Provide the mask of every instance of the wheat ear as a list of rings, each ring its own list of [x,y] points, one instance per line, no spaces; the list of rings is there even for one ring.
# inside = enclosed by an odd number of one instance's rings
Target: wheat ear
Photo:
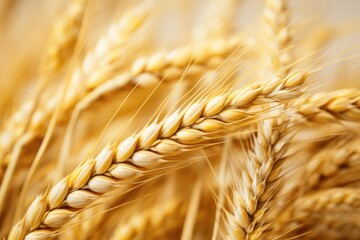
[[[126,90],[135,86],[146,88],[152,87],[158,84],[163,80],[167,82],[179,80],[185,73],[187,77],[191,77],[199,72],[201,68],[216,68],[225,59],[238,50],[240,41],[236,36],[232,38],[216,40],[205,42],[197,46],[189,46],[171,51],[167,53],[161,52],[145,57],[140,57],[133,63],[128,72],[125,72],[114,78],[109,80],[97,87],[92,91],[81,99],[75,106],[65,135],[64,146],[61,152],[62,153],[59,159],[59,168],[64,165],[65,160],[69,154],[71,144],[72,134],[75,128],[78,119],[81,113],[93,103],[110,92],[116,91]]]
[[[360,142],[358,139],[348,144],[344,145],[344,143],[341,143],[335,146],[330,146],[324,149],[314,156],[312,160],[304,166],[304,173],[306,182],[303,186],[303,191],[307,192],[315,189],[320,187],[320,182],[332,177],[342,168],[346,168],[351,161],[355,159],[360,159],[360,150],[359,146]]]
[[[119,239],[126,240],[135,239],[141,236],[145,237],[146,234],[154,231],[157,229],[161,229],[162,231],[166,231],[167,222],[173,218],[176,211],[176,218],[185,214],[184,208],[182,208],[179,202],[175,200],[170,200],[164,204],[149,208],[144,211],[140,214],[131,217],[125,224],[121,223],[114,232],[110,239]]]
[[[305,223],[313,216],[321,214],[330,213],[336,211],[347,212],[349,213],[360,207],[360,193],[359,189],[349,188],[333,188],[331,189],[318,191],[314,193],[299,198],[294,201],[291,206],[283,210],[282,214],[280,214],[275,222],[273,222],[273,232],[276,233],[287,232],[292,231],[300,226],[300,224]]]
[[[351,188],[347,189],[348,188],[334,188],[332,189],[320,191],[304,197],[300,198],[294,202],[294,206],[296,214],[299,217],[305,216],[305,217],[309,214],[321,211],[326,211],[340,209],[344,208],[346,210],[353,211],[354,208],[360,207],[360,190]]]
[[[45,84],[49,79],[51,74],[59,70],[64,62],[72,53],[74,49],[81,23],[85,7],[86,0],[74,0],[69,7],[64,15],[63,15],[55,22],[54,27],[51,33],[51,38],[47,46],[47,51],[44,59],[41,63],[40,69],[43,71],[43,75],[39,80],[38,92],[41,92]],[[34,99],[27,100],[16,113],[12,115],[10,119],[9,119],[5,128],[6,130],[0,134],[0,164],[2,165],[5,157],[13,147],[21,136],[26,132],[34,110],[38,103],[39,94],[35,94]],[[0,180],[2,175],[0,171]]]
[[[55,73],[61,69],[68,59],[70,59],[76,45],[86,6],[87,0],[73,0],[71,4],[64,15],[60,17],[54,25],[50,39],[47,49],[47,53],[43,62],[42,67],[45,73],[48,74]]]
[[[279,177],[281,160],[285,157],[287,145],[291,135],[285,134],[287,125],[286,116],[281,115],[277,115],[278,117],[271,119],[265,120],[259,124],[258,130],[254,139],[252,150],[249,154],[250,159],[246,161],[246,171],[242,172],[240,188],[235,191],[233,200],[234,208],[234,214],[231,220],[232,231],[229,233],[230,239],[258,239],[265,229],[264,221],[264,217],[266,213],[266,209],[265,205],[274,192],[275,188],[273,184]]]
[[[267,35],[267,39],[271,39],[271,41],[267,41],[268,46],[267,48],[270,54],[269,62],[268,64],[271,70],[282,70],[283,77],[290,72],[289,71],[288,66],[291,60],[291,56],[289,46],[291,39],[290,34],[288,29],[289,21],[289,13],[287,9],[287,0],[265,0],[264,16],[265,22],[265,34]]]
[[[343,89],[330,92],[323,92],[314,94],[309,96],[305,96],[294,101],[294,105],[297,113],[304,117],[309,121],[318,123],[322,123],[335,122],[340,120],[357,121],[360,119],[360,91],[355,89]]]
[[[113,54],[121,49],[135,30],[140,26],[144,19],[148,10],[146,6],[141,6],[127,13],[109,27],[108,32],[102,37],[98,41],[93,51],[90,51],[85,57],[82,63],[73,72],[70,78],[70,85],[64,99],[65,109],[67,106],[68,100],[75,101],[79,98],[87,91],[92,88],[95,80],[97,85],[106,79],[106,74],[110,72],[109,65],[108,63],[113,60],[108,57],[115,57]],[[33,121],[29,125],[26,135],[28,143],[21,143],[24,145],[29,144],[30,140],[41,132],[45,132],[47,126],[48,120],[52,114],[57,108],[57,98],[55,97],[44,106],[39,106],[39,110],[34,113]],[[24,190],[28,189],[29,179],[37,166],[39,161],[35,160],[25,180],[23,190],[20,195],[20,202],[24,197]],[[2,205],[3,193],[7,190],[6,189],[0,192],[0,206]],[[7,171],[6,175],[11,176],[12,172]],[[85,90],[83,86],[84,79],[86,79]],[[17,163],[13,161],[12,166]],[[13,166],[10,170],[14,169]]]
[[[238,212],[234,216],[238,216],[237,221],[238,226],[233,233],[240,234],[240,237],[246,239],[259,239],[266,227],[265,221],[266,209],[265,205],[274,193],[275,189],[274,183],[279,178],[281,162],[286,156],[287,145],[292,135],[286,131],[289,126],[286,115],[280,115],[279,117],[262,121],[259,125],[253,143],[252,150],[249,154],[249,161],[246,162],[246,171],[243,172],[242,183],[242,189],[238,189],[239,193],[236,197],[235,204]],[[287,1],[281,0],[266,0],[264,9],[265,27],[265,32],[268,38],[269,50],[268,55],[270,60],[271,72],[282,78],[286,77],[290,70],[288,66],[290,58],[289,48],[290,40],[288,29],[288,22]],[[284,106],[281,105],[271,111],[271,113],[284,110]]]
[[[43,90],[53,74],[60,69],[66,58],[68,58],[72,53],[74,49],[78,33],[86,4],[86,0],[75,0],[70,6],[67,12],[57,20],[52,31],[52,37],[47,46],[47,52],[45,57],[40,66],[42,73],[37,86],[37,92],[32,99],[27,101],[10,119],[4,132],[0,136],[0,182],[2,187],[0,193],[0,212],[1,214],[4,199],[7,192],[10,180],[16,168],[21,150],[25,143],[29,138],[26,134],[31,124],[32,119],[40,100],[40,94]],[[7,165],[10,160],[12,161],[9,171],[2,167]],[[7,156],[8,153],[15,150],[15,154],[11,156]]]
[[[136,177],[144,169],[152,169],[167,156],[178,154],[185,150],[190,150],[214,134],[218,134],[224,125],[245,124],[244,114],[249,106],[268,102],[272,99],[290,99],[299,95],[299,91],[295,89],[305,81],[306,75],[298,72],[290,76],[279,84],[278,79],[264,83],[254,83],[231,94],[219,95],[210,99],[192,104],[183,111],[174,113],[159,123],[153,123],[141,132],[126,139],[115,148],[110,145],[104,148],[97,157],[88,159],[73,172],[58,183],[46,194],[39,196],[30,206],[23,220],[19,221],[10,232],[9,239],[23,239],[26,235],[29,239],[45,232],[50,234],[63,225],[76,213],[115,188],[119,187],[119,182],[123,179]]]
[[[93,51],[89,52],[85,57],[82,63],[74,70],[70,80],[70,84],[68,93],[65,99],[65,108],[74,105],[85,94],[93,88],[95,83],[93,82],[86,85],[84,90],[83,81],[91,81],[97,78],[96,83],[100,85],[102,81],[106,80],[106,76],[97,73],[105,73],[101,67],[104,61],[110,53],[108,52],[122,47],[130,36],[140,25],[144,19],[145,15],[145,11],[142,7],[131,12],[124,16],[118,21],[112,24],[109,28],[107,34],[99,39]],[[26,102],[19,111],[13,117],[16,121],[12,120],[9,124],[5,131],[1,133],[0,140],[0,155],[2,162],[2,170],[4,172],[11,157],[10,156],[13,149],[14,145],[21,136],[26,135],[28,141],[36,136],[41,135],[45,132],[47,126],[48,120],[56,107],[57,102],[57,98],[53,98],[45,104],[39,105],[31,120],[26,131],[22,131],[24,125],[26,125],[24,121],[31,114],[35,104],[33,101]],[[107,66],[102,66],[104,67],[108,70]],[[90,75],[95,77],[89,78]]]
[[[73,131],[80,113],[92,103],[107,93],[119,89],[126,89],[137,84],[144,87],[148,87],[157,84],[163,79],[170,81],[177,80],[185,71],[191,75],[191,71],[198,72],[198,67],[210,67],[221,63],[223,59],[234,53],[239,47],[240,40],[237,36],[233,38],[210,41],[208,44],[202,44],[201,47],[187,47],[175,50],[167,54],[161,53],[155,54],[147,58],[143,57],[134,62],[131,68],[130,72],[122,74],[115,78],[107,81],[83,97],[76,105],[70,120],[68,128],[65,135],[65,141],[64,148],[60,156],[58,166],[59,172],[58,176],[62,176],[62,168],[68,156]],[[67,105],[65,102],[65,107],[68,111],[74,107],[72,102]],[[20,193],[20,201],[25,194],[24,190]],[[23,189],[28,188],[26,180]],[[39,129],[38,125],[33,129]]]
[[[237,37],[226,39],[222,39],[205,42],[198,46],[190,46],[177,49],[168,53],[160,52],[151,56],[138,58],[132,65],[129,71],[124,73],[101,84],[94,89],[83,95],[73,95],[65,101],[64,108],[68,111],[74,110],[70,120],[69,127],[67,133],[67,139],[71,138],[71,133],[81,112],[94,102],[109,92],[137,85],[147,87],[155,85],[163,79],[167,81],[177,80],[185,73],[190,76],[199,72],[199,68],[215,68],[220,65],[222,61],[238,50],[241,40]],[[47,121],[48,117],[54,110],[55,105],[44,109],[39,109],[36,113],[36,117],[33,121],[29,130],[29,135],[42,137]],[[6,135],[3,142],[8,145],[11,137]],[[4,162],[5,169],[8,162]],[[27,139],[31,141],[31,137]]]

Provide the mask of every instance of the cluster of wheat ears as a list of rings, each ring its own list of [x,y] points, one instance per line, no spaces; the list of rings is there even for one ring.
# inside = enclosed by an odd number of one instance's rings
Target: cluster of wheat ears
[[[346,64],[355,64],[359,57],[350,55],[357,46],[335,47],[329,50],[323,47],[337,36],[348,34],[323,25],[316,25],[316,20],[300,21],[291,15],[303,1],[290,5],[286,0],[258,0],[256,9],[263,8],[255,17],[245,15],[246,19],[252,18],[253,23],[240,26],[244,0],[183,1],[142,1],[86,0],[52,1],[51,17],[29,12],[42,6],[17,7],[22,1],[3,0],[1,6],[1,50],[7,61],[2,68],[0,151],[0,237],[11,240],[30,239],[332,239],[360,239],[360,141],[358,124],[360,119],[360,81],[352,74],[346,74]],[[26,28],[26,14],[33,18],[33,27]],[[18,41],[13,39],[20,27]],[[341,63],[343,68],[334,70]]]

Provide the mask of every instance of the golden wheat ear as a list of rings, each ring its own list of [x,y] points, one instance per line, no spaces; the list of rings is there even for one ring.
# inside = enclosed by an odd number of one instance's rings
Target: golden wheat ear
[[[198,147],[201,143],[213,134],[213,139],[225,125],[246,125],[246,120],[243,113],[253,104],[259,104],[266,103],[273,98],[278,99],[288,99],[297,95],[291,92],[305,81],[306,75],[300,72],[290,76],[281,82],[276,80],[263,83],[256,83],[232,93],[214,97],[205,101],[196,102],[187,107],[184,111],[176,112],[159,123],[152,123],[141,132],[126,139],[115,148],[111,145],[105,147],[97,157],[88,159],[73,172],[53,187],[50,192],[37,198],[31,205],[24,217],[25,221],[18,222],[9,235],[10,240],[19,234],[19,228],[22,236],[37,234],[43,234],[47,231],[50,236],[55,230],[48,225],[44,228],[44,216],[51,216],[61,209],[71,209],[68,216],[62,215],[62,220],[56,219],[64,224],[74,214],[112,190],[121,186],[121,180],[136,177],[142,168],[149,169],[156,169],[157,164],[162,162],[168,156],[175,155]],[[215,121],[214,117],[220,119]]]

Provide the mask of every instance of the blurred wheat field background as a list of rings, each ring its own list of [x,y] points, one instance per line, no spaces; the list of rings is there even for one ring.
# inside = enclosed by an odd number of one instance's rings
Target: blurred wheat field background
[[[360,18],[358,1],[212,0],[139,0],[135,1],[97,0],[38,1],[24,0],[0,0],[0,238],[6,239],[250,239],[360,239],[360,140],[359,136],[360,106]]]

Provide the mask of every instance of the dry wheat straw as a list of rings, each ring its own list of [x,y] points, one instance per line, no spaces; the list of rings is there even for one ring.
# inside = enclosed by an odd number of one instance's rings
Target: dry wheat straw
[[[198,213],[199,213],[199,208],[201,197],[203,190],[203,180],[199,176],[195,183],[193,189],[191,193],[191,197],[189,201],[189,205],[187,211],[185,220],[181,235],[181,240],[193,239],[193,234]]]
[[[225,198],[225,191],[227,187],[225,176],[227,175],[228,164],[229,152],[231,148],[232,139],[230,137],[226,137],[224,140],[225,142],[222,149],[222,154],[220,160],[219,175],[218,184],[219,186],[216,207],[215,219],[214,224],[212,236],[212,240],[213,240],[217,239],[219,231],[220,224],[220,220],[224,206]]]
[[[144,169],[156,169],[156,164],[164,160],[168,156],[180,153],[185,150],[193,149],[213,134],[218,133],[225,125],[246,124],[246,110],[250,105],[268,103],[271,99],[282,100],[290,99],[298,96],[302,91],[296,90],[305,80],[306,74],[296,73],[281,81],[268,81],[264,83],[254,83],[231,94],[219,95],[206,101],[201,101],[190,105],[183,112],[176,112],[159,123],[154,123],[145,128],[141,133],[132,136],[123,141],[115,148],[108,146],[103,149],[96,158],[92,158],[80,165],[77,169],[54,186],[47,194],[41,195],[31,204],[24,218],[15,225],[11,231],[8,239],[21,239],[25,236],[29,239],[46,231],[50,234],[57,230],[50,227],[56,222],[58,228],[69,220],[73,215],[118,186],[122,179],[133,179]]]

